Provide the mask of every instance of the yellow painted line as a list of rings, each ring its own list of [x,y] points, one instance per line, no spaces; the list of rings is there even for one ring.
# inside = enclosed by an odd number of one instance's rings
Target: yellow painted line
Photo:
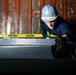
[[[0,38],[42,38],[43,37],[42,34],[0,34]],[[50,37],[58,37],[58,36],[51,34],[50,33]]]

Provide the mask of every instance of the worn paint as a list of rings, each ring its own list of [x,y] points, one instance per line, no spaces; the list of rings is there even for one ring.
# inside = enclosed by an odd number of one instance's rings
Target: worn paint
[[[57,15],[62,16],[62,0],[56,0],[56,8],[59,14]]]
[[[70,22],[70,24],[73,24],[74,22],[74,10],[73,6],[74,4],[74,0],[68,0],[68,7],[69,5],[68,10],[68,15]]]
[[[4,34],[6,34],[7,27],[6,29],[7,24],[8,14],[8,9],[7,11],[8,7],[8,3],[7,0],[4,0],[3,7],[3,12],[2,19],[2,23],[1,24],[2,28],[1,31],[2,29],[1,33]]]
[[[29,0],[22,0],[22,18],[21,16],[22,20],[22,33],[28,33],[27,31],[28,25],[27,27],[28,23],[28,16],[26,15],[29,15],[25,12],[27,12],[27,1]]]
[[[3,27],[2,27],[4,23],[3,20],[3,9],[4,5],[2,4],[4,4],[4,0],[0,0],[0,33],[2,33],[2,31]]]
[[[36,0],[32,0],[32,33],[38,33],[39,25],[39,16],[40,12],[39,7],[39,0],[34,1]]]

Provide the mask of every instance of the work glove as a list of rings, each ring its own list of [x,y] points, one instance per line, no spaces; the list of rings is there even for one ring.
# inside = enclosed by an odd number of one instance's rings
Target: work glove
[[[61,38],[55,39],[55,41],[56,45],[62,47],[66,46],[66,42],[67,42],[66,38],[62,37]]]
[[[55,39],[55,44],[51,46],[52,53],[55,58],[64,58],[67,52],[66,48],[67,50],[66,38],[62,37],[61,38]]]
[[[55,39],[55,44],[57,45],[57,49],[55,49],[59,52],[65,52],[66,46],[67,46],[66,39],[67,38],[62,37],[61,38]]]
[[[63,58],[68,59],[72,59],[72,55],[75,56],[74,54],[75,48],[72,44],[68,43],[64,37],[60,37],[62,38],[55,39],[55,44],[51,46],[51,50],[54,57],[55,58],[61,58],[62,59]]]

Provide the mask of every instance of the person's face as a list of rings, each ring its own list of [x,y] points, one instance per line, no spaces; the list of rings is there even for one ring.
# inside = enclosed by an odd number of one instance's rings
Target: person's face
[[[45,22],[45,23],[52,31],[54,29],[55,23],[56,22]]]

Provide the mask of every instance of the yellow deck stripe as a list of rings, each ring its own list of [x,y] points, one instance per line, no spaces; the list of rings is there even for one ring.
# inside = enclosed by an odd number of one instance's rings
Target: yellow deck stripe
[[[0,34],[0,38],[42,38],[43,37],[42,34]],[[58,36],[51,34],[50,33],[50,37],[58,37]]]

